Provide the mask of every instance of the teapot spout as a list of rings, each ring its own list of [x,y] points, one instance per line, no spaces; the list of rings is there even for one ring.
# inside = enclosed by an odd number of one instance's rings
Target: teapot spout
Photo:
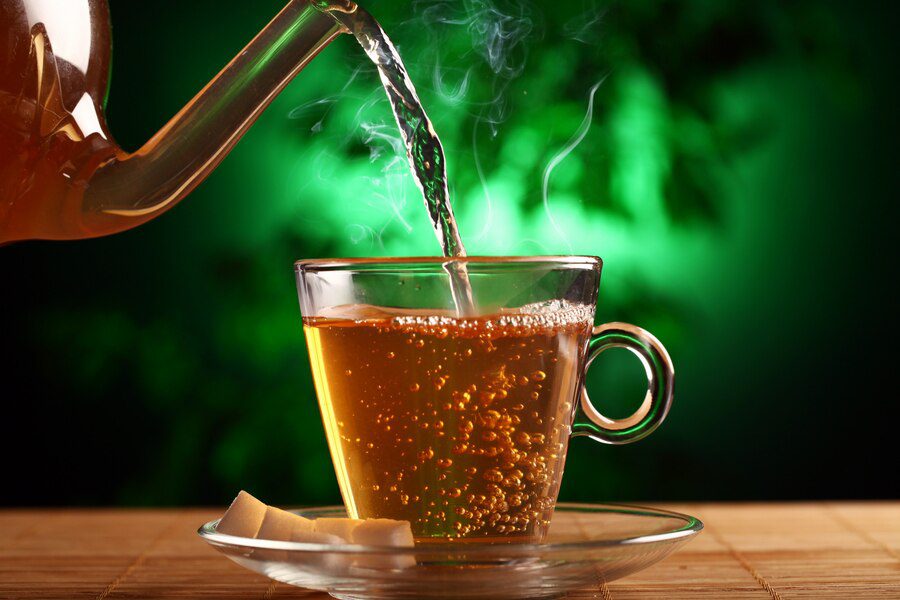
[[[159,215],[190,193],[221,161],[274,98],[300,70],[343,30],[334,18],[312,4],[322,0],[292,0],[228,65],[149,141],[139,150],[130,154],[120,151],[91,175],[84,190],[82,209],[83,222],[78,237],[92,237],[130,229]]]

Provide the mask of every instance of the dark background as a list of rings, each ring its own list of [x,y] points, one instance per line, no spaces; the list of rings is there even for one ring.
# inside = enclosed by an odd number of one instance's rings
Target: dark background
[[[581,438],[572,443],[562,498],[628,501],[896,497],[898,493],[896,426],[888,416],[896,409],[896,322],[897,18],[889,3],[656,1],[626,2],[435,0],[373,3],[370,8],[395,39],[446,147],[454,202],[470,254],[580,253],[601,255],[606,261],[597,321],[632,320],[663,339],[677,364],[676,403],[666,424],[648,439],[629,447],[603,447]],[[310,257],[435,254],[437,247],[414,187],[389,142],[366,131],[396,138],[376,75],[346,35],[328,48],[282,93],[221,166],[181,206],[139,229],[109,238],[67,243],[29,242],[0,248],[0,325],[4,475],[0,503],[8,505],[125,505],[224,504],[242,487],[273,504],[298,505],[339,501],[311,381],[291,271],[292,260]],[[113,2],[114,60],[107,116],[116,139],[127,149],[138,149],[276,13],[279,1]],[[595,402],[613,416],[625,416],[642,395],[640,367],[612,351],[597,362],[588,381]],[[590,132],[554,172],[546,209],[541,196],[541,173],[585,118],[590,87],[600,80]]]

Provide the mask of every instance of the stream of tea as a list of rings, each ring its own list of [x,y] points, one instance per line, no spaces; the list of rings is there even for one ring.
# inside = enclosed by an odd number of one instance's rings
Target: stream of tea
[[[341,3],[327,3],[323,8],[355,37],[377,69],[405,144],[413,177],[422,194],[426,207],[444,256],[450,258],[467,256],[454,216],[450,201],[444,150],[423,107],[403,62],[395,47],[378,22],[366,11],[351,2]],[[451,291],[457,314],[463,316],[475,314],[474,299],[464,263],[450,260],[443,265],[450,279]]]

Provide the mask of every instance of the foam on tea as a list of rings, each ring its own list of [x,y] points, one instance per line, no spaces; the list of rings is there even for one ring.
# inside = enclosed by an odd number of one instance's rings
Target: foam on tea
[[[415,537],[489,541],[529,541],[542,539],[550,522],[571,426],[572,405],[580,378],[578,367],[589,337],[593,318],[592,307],[555,302],[478,317],[459,318],[446,313],[361,306],[332,307],[325,315],[303,319],[320,405],[343,496],[351,518],[383,517],[410,521]]]

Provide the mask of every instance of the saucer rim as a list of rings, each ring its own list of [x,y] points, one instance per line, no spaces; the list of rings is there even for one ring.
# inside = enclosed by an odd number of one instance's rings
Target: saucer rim
[[[556,507],[556,512],[575,513],[609,513],[651,518],[674,518],[683,521],[682,526],[659,533],[611,539],[556,543],[526,544],[475,544],[463,546],[467,556],[502,554],[506,556],[533,555],[537,552],[542,554],[583,550],[629,545],[645,545],[663,542],[685,541],[699,534],[704,528],[702,521],[694,516],[669,510],[629,504],[559,502]],[[236,547],[249,550],[276,550],[300,553],[317,553],[383,555],[413,555],[433,552],[438,553],[457,552],[461,548],[442,544],[417,544],[412,547],[383,546],[348,544],[330,544],[268,540],[218,533],[215,529],[221,519],[215,519],[204,524],[197,531],[198,535],[213,546]],[[293,514],[323,513],[346,510],[343,506],[333,505],[290,509]]]

